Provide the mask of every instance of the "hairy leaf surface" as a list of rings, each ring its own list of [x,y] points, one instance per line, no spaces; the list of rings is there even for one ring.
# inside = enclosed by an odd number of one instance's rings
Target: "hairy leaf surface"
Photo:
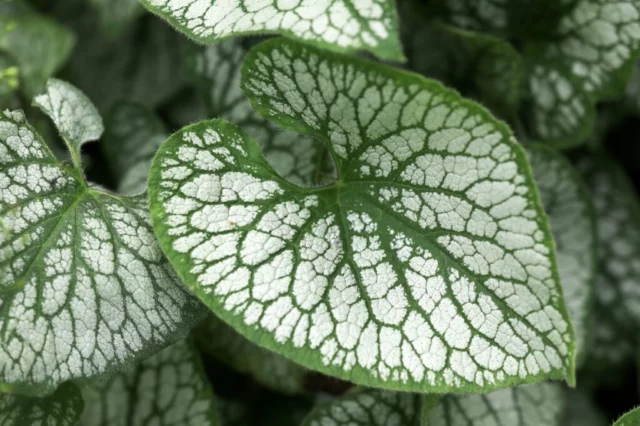
[[[42,139],[26,121],[21,111],[0,113],[0,336],[0,382],[22,390],[51,391],[62,381],[102,375],[149,354],[181,336],[197,317],[199,305],[182,287],[158,246],[149,223],[146,197],[118,197],[86,183],[78,164],[71,166],[57,161]],[[72,154],[78,150],[80,143],[99,135],[92,108],[84,109],[86,99],[73,87],[52,82],[46,95],[38,101],[51,107],[52,118],[65,138]]]
[[[593,198],[597,218],[598,236],[598,255],[599,259],[595,285],[594,332],[593,340],[589,353],[595,365],[605,369],[629,359],[635,349],[637,338],[637,331],[640,325],[640,264],[640,204],[632,185],[622,170],[621,166],[602,152],[597,152],[594,156],[583,158],[578,164]]]
[[[319,140],[284,130],[257,114],[240,88],[242,63],[246,53],[243,40],[236,38],[205,47],[191,54],[188,62],[193,81],[204,95],[211,115],[227,120],[237,125],[258,141],[268,162],[282,177],[295,184],[307,187],[316,186],[327,182],[335,177],[335,169],[327,146]]]
[[[640,408],[637,408],[629,412],[624,415],[615,422],[613,426],[635,426],[640,424]]]
[[[0,423],[4,426],[75,426],[83,412],[84,404],[80,390],[73,384],[68,382],[63,384],[52,394],[43,398],[22,396],[13,394],[0,394]]]
[[[528,0],[520,1],[491,0],[487,2],[477,2],[465,0],[445,0],[446,4],[454,10],[452,19],[459,24],[476,29],[488,28],[497,23],[504,27],[521,27],[515,36],[522,46],[528,73],[528,82],[530,98],[528,115],[533,136],[552,143],[559,147],[568,147],[585,141],[593,131],[595,110],[594,104],[599,100],[605,100],[622,92],[640,48],[640,4],[634,0],[568,0],[560,2],[544,2],[548,7]]]
[[[7,53],[16,61],[26,95],[30,99],[42,90],[48,78],[52,76],[67,61],[75,42],[75,38],[72,32],[51,19],[24,11],[16,14],[0,14],[0,51]]]
[[[317,406],[303,421],[302,426],[392,426],[396,425],[411,426],[417,426],[419,422],[420,404],[420,398],[414,394],[374,390],[361,390]]]
[[[587,344],[590,333],[596,263],[597,265],[595,216],[590,196],[580,177],[569,162],[562,155],[551,149],[541,145],[530,145],[527,149],[535,180],[540,192],[542,202],[549,219],[557,250],[559,272],[565,299],[576,335],[576,346],[578,358],[582,360],[586,357]]]
[[[116,375],[106,382],[91,385],[83,388],[83,396],[86,402],[86,408],[80,422],[80,426],[145,426],[149,425],[162,426],[215,426],[220,425],[214,396],[197,352],[188,340],[182,340],[164,349],[152,357],[145,360],[131,371]]]
[[[233,125],[217,120],[201,122],[177,132],[160,149],[150,173],[150,192],[153,224],[165,252],[187,285],[219,316],[248,338],[313,369],[359,383],[404,390],[483,391],[519,382],[565,377],[572,382],[574,337],[561,296],[551,236],[523,150],[514,142],[507,128],[480,107],[431,80],[281,39],[267,42],[253,49],[245,61],[243,87],[259,112],[282,126],[326,141],[334,154],[339,178],[333,185],[305,190],[282,179],[265,161],[256,142]]]
[[[198,342],[203,350],[224,362],[235,370],[249,375],[257,381],[267,387],[284,394],[298,394],[304,392],[304,380],[307,370],[276,353],[257,346],[220,320],[212,316],[198,330]]]
[[[168,21],[190,37],[199,42],[212,43],[232,36],[258,34],[280,34],[317,44],[323,47],[341,51],[367,50],[384,59],[403,59],[402,50],[398,37],[398,26],[394,0],[269,0],[257,2],[246,0],[142,0],[143,4],[150,10]]]
[[[451,395],[443,397],[434,408],[428,411],[422,421],[422,426],[542,426],[563,426],[562,417],[564,406],[564,397],[562,388],[558,384],[546,383],[530,385],[524,385],[498,391],[484,395]]]

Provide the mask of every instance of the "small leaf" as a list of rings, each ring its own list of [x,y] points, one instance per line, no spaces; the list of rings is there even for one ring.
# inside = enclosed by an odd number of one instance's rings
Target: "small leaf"
[[[304,392],[304,381],[307,370],[302,367],[275,353],[259,347],[238,333],[218,319],[212,316],[199,329],[199,344],[204,350],[227,364],[237,371],[248,374],[265,386],[279,392],[292,395]]]
[[[259,112],[286,128],[326,141],[334,154],[339,180],[331,185],[306,190],[281,179],[265,161],[256,142],[233,125],[214,119],[183,128],[162,145],[152,165],[149,189],[153,224],[163,249],[185,283],[218,315],[248,338],[307,367],[357,383],[393,389],[448,392],[486,391],[520,382],[564,377],[573,382],[574,336],[561,296],[553,243],[524,152],[513,140],[508,129],[476,104],[463,100],[455,93],[421,77],[278,38],[255,47],[244,62],[243,87]]]
[[[524,385],[498,391],[485,395],[445,395],[436,406],[428,412],[426,417],[422,419],[422,426],[542,426],[563,426],[562,417],[565,402],[562,389],[559,385],[550,383],[543,383],[532,385]]]
[[[358,392],[351,393],[339,399],[333,400],[318,406],[311,412],[303,422],[301,426],[391,426],[395,425],[410,426],[417,426],[419,421],[419,396],[412,394],[365,389]]]
[[[140,364],[131,372],[118,374],[106,382],[85,387],[83,391],[86,407],[79,426],[145,426],[149,425],[164,426],[215,426],[220,425],[214,396],[198,355],[190,343],[183,340],[163,350]]]
[[[137,103],[121,101],[115,104],[106,117],[106,132],[102,146],[114,175],[118,177],[118,193],[130,195],[139,194],[146,190],[147,178],[152,159],[161,143],[168,137],[164,125],[156,115],[146,107]]]
[[[557,250],[559,272],[566,302],[576,335],[576,344],[578,359],[582,360],[586,357],[587,344],[590,333],[595,274],[597,261],[595,216],[590,196],[583,182],[571,164],[561,155],[553,150],[542,145],[529,145],[527,151],[545,211],[549,218]]]
[[[634,0],[585,0],[545,1],[545,5],[556,3],[556,7],[547,7],[533,1],[500,1],[488,3],[465,0],[444,0],[447,6],[454,11],[452,21],[474,29],[491,28],[496,22],[502,27],[521,27],[519,31],[506,31],[522,45],[528,77],[529,97],[527,116],[533,135],[560,148],[570,147],[584,142],[591,134],[594,127],[595,103],[617,96],[623,91],[633,65],[640,51],[640,5]]]
[[[640,327],[640,288],[637,284],[640,280],[640,262],[638,258],[640,251],[640,203],[631,183],[622,171],[622,167],[601,151],[591,156],[582,158],[578,165],[594,200],[598,230],[598,269],[595,284],[594,338],[589,351],[594,366],[610,370],[612,366],[618,365],[629,359],[635,349],[638,327]]]
[[[613,426],[637,426],[640,422],[640,408],[635,408],[637,409],[632,410],[621,417],[615,422]]]
[[[48,78],[61,68],[66,61],[75,43],[75,39],[72,32],[51,19],[34,14],[24,12],[13,16],[0,14],[0,50],[10,55],[16,62],[21,75],[23,85],[26,95],[30,99],[42,90]]]
[[[402,60],[403,56],[398,36],[398,25],[394,0],[366,0],[362,1],[340,0],[271,0],[259,2],[244,0],[142,0],[143,4],[150,10],[166,20],[195,41],[203,43],[212,43],[234,36],[260,34],[279,34],[311,42],[322,47],[340,51],[368,50],[383,59]]]
[[[47,425],[64,426],[76,426],[83,411],[84,403],[80,391],[74,384],[68,382],[63,384],[51,395],[42,398],[34,397],[28,397],[12,394],[0,394],[0,423],[4,426]]]
[[[0,113],[0,329],[0,381],[26,392],[45,392],[53,390],[59,383],[72,379],[86,379],[111,372],[145,356],[182,336],[199,317],[199,305],[183,288],[158,247],[149,222],[146,197],[121,197],[87,185],[78,166],[68,166],[55,158],[42,139],[26,121],[21,111]],[[65,131],[72,135],[84,134],[73,126],[76,121],[65,121]],[[66,140],[72,153],[81,138]],[[76,120],[76,116],[64,113],[64,120]],[[82,105],[70,105],[70,111],[79,111]],[[71,103],[76,98],[66,95],[65,99]]]
[[[73,156],[79,158],[81,145],[88,142],[98,140],[104,131],[102,119],[96,108],[84,94],[72,85],[63,81],[55,79],[49,79],[46,84],[46,92],[34,98],[34,104],[50,117],[54,124],[69,147]]]
[[[327,146],[319,140],[284,130],[258,115],[240,88],[242,62],[246,52],[241,39],[236,38],[202,48],[192,53],[189,57],[188,65],[195,85],[200,89],[199,93],[205,94],[205,100],[209,106],[210,116],[220,117],[237,125],[246,131],[258,141],[268,162],[282,177],[297,185],[309,187],[325,184],[335,177],[335,168]]]

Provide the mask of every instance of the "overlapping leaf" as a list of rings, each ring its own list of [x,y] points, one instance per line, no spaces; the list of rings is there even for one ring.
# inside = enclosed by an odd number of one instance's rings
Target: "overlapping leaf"
[[[351,393],[342,398],[330,401],[315,408],[303,422],[301,426],[392,426],[396,425],[409,426],[415,426],[419,425],[420,401],[418,396],[414,394],[372,390],[362,390]]]
[[[551,236],[525,156],[504,125],[492,118],[485,110],[430,80],[284,40],[273,40],[254,48],[245,61],[243,87],[259,112],[284,127],[327,141],[334,154],[339,178],[335,184],[306,190],[284,180],[266,163],[255,141],[231,124],[219,120],[197,123],[176,133],[160,149],[149,176],[153,225],[165,252],[187,285],[219,316],[245,336],[308,367],[359,383],[404,390],[485,391],[514,383],[551,377],[573,379],[574,336],[561,296]]]
[[[215,426],[220,425],[214,396],[198,355],[190,343],[184,340],[167,348],[150,358],[145,360],[132,371],[116,375],[107,382],[95,384],[83,388],[83,396],[86,402],[86,408],[80,422],[80,426],[145,426],[149,425],[162,426]]]
[[[327,182],[335,176],[335,170],[327,145],[313,138],[286,131],[258,115],[251,105],[248,98],[243,94],[240,86],[242,62],[246,54],[245,41],[236,38],[203,48],[190,54],[188,62],[193,81],[205,97],[211,116],[219,117],[236,124],[258,141],[268,162],[282,177],[295,184],[307,187],[320,185]]]
[[[640,6],[635,0],[587,0],[545,1],[544,5],[527,0],[510,2],[501,0],[482,2],[462,0],[443,0],[452,11],[453,21],[466,27],[480,29],[513,28],[505,32],[517,39],[522,46],[528,73],[528,81],[530,100],[526,116],[529,121],[533,136],[550,142],[559,147],[568,147],[585,141],[593,131],[595,110],[594,103],[621,93],[640,49]]]
[[[585,358],[592,320],[592,309],[595,273],[597,261],[596,246],[596,224],[591,199],[583,183],[571,164],[561,155],[550,149],[540,145],[530,145],[527,150],[529,154],[529,158],[545,210],[548,215],[557,249],[559,273],[568,310],[575,330],[577,353],[580,360]]]
[[[594,335],[589,353],[594,362],[594,366],[606,369],[632,357],[637,339],[637,331],[640,324],[640,263],[640,205],[632,185],[624,174],[620,166],[602,152],[598,152],[595,156],[583,158],[578,165],[587,183],[593,199],[597,218],[599,259],[595,284]]]
[[[18,390],[51,391],[58,383],[68,380],[104,375],[177,339],[197,317],[199,304],[183,290],[170,266],[163,257],[149,224],[147,201],[145,197],[120,197],[86,184],[78,165],[80,144],[100,135],[101,120],[83,95],[70,85],[54,81],[38,102],[51,116],[66,141],[76,166],[69,166],[57,160],[20,111],[0,113],[0,307],[0,381]]]
[[[63,384],[51,395],[42,398],[21,396],[12,394],[0,394],[0,423],[4,426],[23,426],[27,425],[34,426],[38,425],[47,426],[76,426],[85,406],[79,389],[70,382]]]
[[[254,34],[280,34],[314,43],[326,48],[342,51],[367,50],[384,59],[403,59],[402,51],[398,37],[398,26],[394,0],[269,0],[256,2],[247,0],[142,0],[143,4],[150,10],[168,21],[190,37],[199,42],[213,43],[229,37]]]
[[[564,425],[562,417],[564,406],[564,397],[562,389],[558,384],[542,383],[543,384],[524,385],[498,391],[485,395],[470,395],[448,396],[443,397],[434,408],[425,413],[421,426],[539,426],[559,426]]]

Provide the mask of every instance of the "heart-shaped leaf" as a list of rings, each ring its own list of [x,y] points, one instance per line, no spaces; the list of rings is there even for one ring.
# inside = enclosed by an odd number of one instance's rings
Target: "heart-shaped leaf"
[[[399,60],[403,59],[402,49],[398,38],[398,26],[394,0],[366,0],[362,1],[342,0],[269,0],[257,2],[248,0],[142,0],[143,4],[150,10],[166,20],[190,37],[199,42],[212,43],[234,36],[260,34],[280,34],[314,43],[323,47],[340,51],[367,50],[381,58]]]
[[[74,384],[68,382],[63,384],[52,394],[43,398],[22,396],[13,394],[0,394],[0,423],[4,426],[47,425],[66,426],[76,426],[84,408],[84,403],[80,391]]]
[[[183,340],[174,344],[136,366],[133,371],[116,375],[106,382],[93,384],[82,389],[86,407],[80,422],[80,426],[145,426],[149,425],[166,426],[182,425],[189,426],[220,426],[214,396],[197,352],[188,341]]]
[[[256,142],[233,125],[215,119],[184,128],[162,145],[152,165],[149,188],[153,223],[161,246],[185,283],[219,316],[250,339],[308,367],[359,383],[404,390],[485,391],[519,382],[565,377],[573,382],[574,339],[558,281],[553,242],[524,153],[504,125],[490,116],[483,108],[424,78],[281,39],[260,44],[246,57],[243,88],[261,114],[283,126],[325,140],[333,152],[339,178],[335,184],[306,190],[281,179],[265,161]]]
[[[72,86],[55,81],[48,84],[49,91],[38,100],[38,104],[44,105],[65,139],[76,165],[72,166],[59,162],[51,153],[42,139],[26,121],[22,112],[0,112],[0,381],[20,390],[51,391],[62,381],[103,375],[151,353],[183,335],[199,316],[199,305],[182,287],[160,251],[149,223],[146,197],[120,197],[86,183],[79,167],[80,144],[100,135],[101,120],[86,98]]]
[[[545,211],[549,218],[557,250],[559,272],[567,306],[576,335],[577,354],[580,361],[585,359],[592,320],[592,309],[597,258],[596,245],[596,231],[595,216],[590,196],[582,180],[569,161],[555,151],[541,144],[528,145],[527,151]]]

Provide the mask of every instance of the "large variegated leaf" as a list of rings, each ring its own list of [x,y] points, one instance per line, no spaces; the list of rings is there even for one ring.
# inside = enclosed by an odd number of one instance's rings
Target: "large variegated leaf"
[[[637,426],[640,422],[640,408],[637,408],[629,412],[624,415],[615,422],[613,426]]]
[[[619,165],[602,152],[598,152],[591,157],[583,158],[578,165],[586,181],[594,201],[598,231],[598,266],[595,284],[594,333],[593,340],[589,353],[595,367],[607,369],[630,358],[633,354],[640,324],[640,237],[640,205],[636,192]]]
[[[295,184],[307,187],[320,185],[335,177],[335,171],[327,145],[313,138],[286,131],[258,115],[251,105],[248,98],[243,94],[240,86],[242,62],[246,53],[243,40],[237,38],[202,48],[190,54],[188,64],[194,82],[204,96],[211,115],[225,119],[239,126],[258,141],[268,162],[282,177]]]
[[[326,141],[333,152],[339,178],[333,185],[305,190],[284,180],[268,165],[255,141],[231,124],[214,119],[181,129],[160,148],[151,170],[149,190],[154,227],[163,249],[185,283],[220,317],[250,339],[308,367],[359,383],[404,390],[485,391],[519,382],[565,377],[573,382],[574,337],[561,294],[552,239],[524,153],[514,141],[508,129],[479,106],[424,78],[281,39],[260,44],[248,54],[243,72],[243,87],[260,113],[285,127]]]
[[[524,385],[498,391],[485,395],[451,395],[443,397],[434,408],[424,413],[421,426],[551,426],[564,426],[563,419],[563,413],[565,401],[563,391],[559,384],[545,383],[530,385]]]
[[[0,381],[11,387],[36,391],[49,391],[62,381],[102,375],[149,354],[184,334],[197,317],[199,305],[182,287],[161,252],[150,227],[146,197],[120,197],[87,184],[78,165],[70,166],[59,162],[48,149],[44,141],[26,121],[22,112],[0,112],[0,280]],[[50,113],[74,156],[81,143],[100,134],[94,109],[86,108],[88,100],[72,86],[55,82],[48,85],[50,89],[38,102]]]
[[[200,345],[206,352],[226,363],[237,371],[248,374],[260,383],[276,391],[287,394],[298,394],[304,392],[304,381],[307,370],[302,367],[275,353],[259,347],[213,316],[201,325],[197,334]]]
[[[557,250],[559,272],[566,302],[576,335],[577,356],[582,361],[585,357],[592,320],[592,307],[597,259],[596,248],[596,231],[595,216],[590,196],[580,177],[569,162],[560,154],[551,149],[541,145],[530,145],[527,150],[537,185],[540,191],[542,202],[550,222]]]
[[[530,98],[527,117],[534,136],[550,142],[559,147],[565,147],[584,142],[593,132],[595,110],[594,103],[621,93],[640,49],[640,4],[634,0],[573,0],[540,2],[527,0],[517,1],[492,0],[480,2],[465,0],[443,0],[453,11],[453,20],[459,24],[476,29],[490,28],[497,23],[504,28],[510,27],[519,29],[514,36],[522,46],[528,71],[528,82]]]
[[[302,426],[419,426],[420,398],[414,394],[374,390],[361,390],[317,406],[303,421]]]
[[[66,61],[74,45],[75,39],[73,33],[63,26],[48,18],[24,11],[16,14],[0,14],[0,51],[8,54],[16,61],[20,74],[24,91],[29,99],[42,90],[47,79],[53,75]]]
[[[63,384],[52,394],[43,398],[22,396],[13,394],[0,394],[0,425],[9,426],[76,426],[85,406],[79,389],[73,384],[69,382]]]
[[[107,382],[90,385],[82,389],[86,407],[79,426],[216,426],[220,425],[214,396],[198,355],[190,343],[183,340],[163,350],[135,367],[133,371],[116,375]]]
[[[150,10],[168,21],[188,36],[199,42],[211,43],[235,36],[257,34],[280,34],[314,43],[323,47],[341,51],[368,50],[382,58],[399,60],[403,58],[402,51],[398,37],[398,25],[394,0],[264,0],[260,1],[242,0],[142,0],[143,4]]]

